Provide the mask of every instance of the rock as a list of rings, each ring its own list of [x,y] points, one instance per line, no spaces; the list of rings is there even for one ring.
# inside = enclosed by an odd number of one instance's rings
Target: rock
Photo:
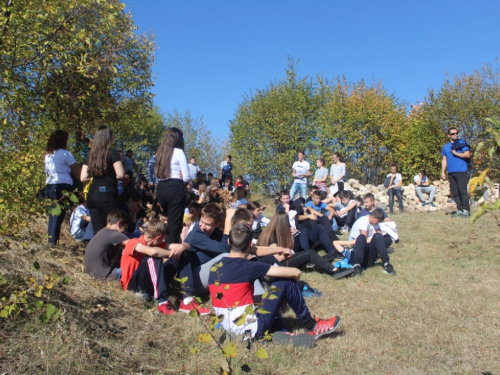
[[[432,212],[440,210],[452,210],[457,208],[454,202],[448,203],[450,192],[449,182],[446,180],[437,180],[432,182],[436,188],[436,192],[434,202],[437,207],[422,206],[420,201],[415,191],[415,187],[413,183],[402,187],[402,193],[404,201],[405,211],[410,212]],[[376,185],[368,184],[364,185],[360,184],[359,180],[353,179],[349,179],[345,184],[345,190],[349,190],[353,192],[354,196],[362,196],[369,192],[375,196],[376,205],[380,207],[386,207],[389,201],[387,189],[382,185]],[[498,196],[498,185],[497,183],[494,191],[490,191],[490,200],[494,201]],[[428,195],[424,193],[424,197],[427,199]]]

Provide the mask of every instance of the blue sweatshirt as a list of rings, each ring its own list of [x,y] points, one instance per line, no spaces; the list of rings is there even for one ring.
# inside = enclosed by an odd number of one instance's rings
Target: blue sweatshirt
[[[196,222],[192,230],[184,241],[190,244],[190,251],[194,252],[197,258],[198,262],[194,259],[193,266],[198,266],[207,262],[219,255],[223,253],[229,253],[229,247],[228,240],[229,236],[224,234],[220,229],[216,228],[210,237],[200,229],[199,222]]]

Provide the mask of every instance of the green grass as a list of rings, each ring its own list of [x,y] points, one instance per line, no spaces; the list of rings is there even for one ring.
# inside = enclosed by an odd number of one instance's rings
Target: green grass
[[[342,321],[338,334],[320,340],[312,350],[265,344],[270,359],[260,360],[255,357],[255,347],[249,351],[242,345],[238,346],[236,373],[240,373],[240,365],[247,364],[252,374],[500,374],[500,304],[498,282],[500,278],[500,233],[494,221],[485,217],[473,225],[463,219],[454,219],[442,212],[394,215],[402,241],[390,258],[398,275],[394,277],[383,274],[380,266],[364,271],[362,278],[334,280],[330,277],[315,273],[304,273],[302,278],[325,293],[323,298],[307,301],[311,311],[323,317],[341,315]],[[72,276],[72,283],[46,292],[45,297],[65,312],[56,323],[43,325],[34,317],[21,316],[16,319],[0,320],[0,369],[9,374],[35,373],[190,374],[217,374],[223,359],[215,345],[197,343],[196,336],[204,331],[200,322],[181,313],[167,318],[154,313],[154,305],[145,303],[134,295],[120,290],[118,283],[104,283],[93,280],[82,271],[82,250],[67,239],[67,246],[52,251],[40,243],[28,243],[30,252],[18,244],[5,239],[0,254],[0,274],[7,275],[18,272],[38,277],[55,272],[63,276]],[[40,271],[31,270],[31,265],[36,259],[41,265]],[[192,347],[200,347],[198,355],[189,353]],[[286,314],[286,320],[294,323],[292,312]]]

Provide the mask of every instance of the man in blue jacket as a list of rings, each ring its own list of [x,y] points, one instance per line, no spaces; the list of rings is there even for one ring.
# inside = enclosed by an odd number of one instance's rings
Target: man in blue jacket
[[[467,173],[471,155],[469,147],[466,142],[458,138],[458,130],[453,127],[448,129],[448,136],[451,141],[443,147],[442,154],[442,179],[446,179],[446,170],[448,174],[450,185],[451,196],[457,204],[457,212],[451,216],[455,217],[469,217],[470,213],[469,194],[468,196],[467,185],[468,178]]]

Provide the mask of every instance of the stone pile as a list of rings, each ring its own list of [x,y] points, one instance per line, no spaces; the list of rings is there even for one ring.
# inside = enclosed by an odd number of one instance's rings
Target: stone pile
[[[448,180],[438,180],[431,183],[436,189],[434,200],[435,208],[427,205],[423,207],[416,193],[414,184],[410,184],[402,187],[404,205],[404,209],[409,212],[435,211],[445,209],[456,209],[455,202],[449,202],[450,198],[450,189]],[[345,184],[345,190],[353,190],[354,196],[362,196],[368,193],[374,194],[377,206],[388,210],[389,197],[387,191],[388,189],[381,185],[376,186],[371,184],[363,185],[356,179],[349,179]],[[489,191],[489,199],[493,201],[499,196],[498,185],[496,183],[494,192]],[[397,198],[395,197],[394,209],[397,210],[398,206]],[[423,194],[424,198],[428,201],[428,194]]]

